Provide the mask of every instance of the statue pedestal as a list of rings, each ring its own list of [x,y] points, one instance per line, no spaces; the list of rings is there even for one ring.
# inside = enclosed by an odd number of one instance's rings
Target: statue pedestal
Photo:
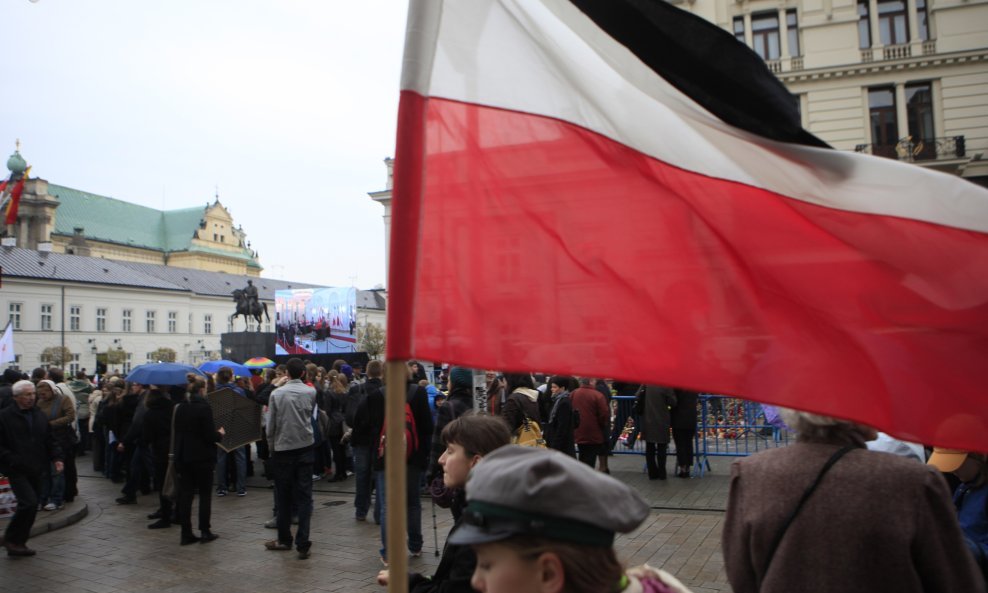
[[[266,357],[274,360],[276,334],[272,332],[234,332],[221,334],[221,342],[222,358],[236,362],[243,362],[254,357]]]

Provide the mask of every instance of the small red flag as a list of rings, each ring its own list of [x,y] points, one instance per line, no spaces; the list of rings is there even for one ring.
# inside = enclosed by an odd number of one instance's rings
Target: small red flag
[[[30,172],[30,166],[16,183],[11,191],[11,198],[6,211],[5,223],[9,225],[16,222],[19,203],[23,190],[25,182]],[[8,182],[4,182],[5,187]]]

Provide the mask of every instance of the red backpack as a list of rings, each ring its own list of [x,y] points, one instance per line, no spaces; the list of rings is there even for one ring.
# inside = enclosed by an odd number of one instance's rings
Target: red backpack
[[[405,430],[404,441],[406,462],[419,449],[419,445],[416,424],[410,405],[406,401],[405,410]],[[381,430],[378,449],[378,459],[383,462],[385,456],[386,444],[386,429],[387,421],[385,420]]]

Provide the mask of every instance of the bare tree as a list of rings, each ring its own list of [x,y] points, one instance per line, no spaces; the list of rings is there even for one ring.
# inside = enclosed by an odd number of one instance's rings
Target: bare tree
[[[383,328],[375,324],[365,321],[359,328],[359,337],[358,347],[365,352],[373,359],[378,359],[385,349],[386,343],[386,333]]]
[[[167,347],[161,347],[151,353],[151,360],[159,362],[175,362],[177,354],[175,350]]]
[[[67,347],[59,346],[53,346],[44,348],[41,354],[41,359],[42,363],[57,367],[64,367],[72,360],[73,354]]]

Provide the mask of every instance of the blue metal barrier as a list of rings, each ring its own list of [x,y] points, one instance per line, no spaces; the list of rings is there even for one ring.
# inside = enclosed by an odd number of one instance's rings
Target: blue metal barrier
[[[702,394],[698,399],[697,430],[694,440],[694,461],[692,475],[701,478],[710,468],[709,457],[738,457],[747,456],[762,450],[789,445],[789,432],[778,428],[767,422],[760,404],[742,399]],[[644,455],[645,445],[637,436],[641,420],[633,414],[634,396],[613,396],[613,401],[617,402],[611,441],[613,454],[633,454]],[[669,457],[676,454],[674,441],[670,438],[668,452]]]
[[[761,404],[738,398],[725,397],[714,395],[700,395],[698,403],[698,424],[695,454],[694,475],[702,477],[706,470],[710,470],[709,457],[739,457],[748,456],[763,450],[789,445],[789,431],[770,425],[766,420]]]

